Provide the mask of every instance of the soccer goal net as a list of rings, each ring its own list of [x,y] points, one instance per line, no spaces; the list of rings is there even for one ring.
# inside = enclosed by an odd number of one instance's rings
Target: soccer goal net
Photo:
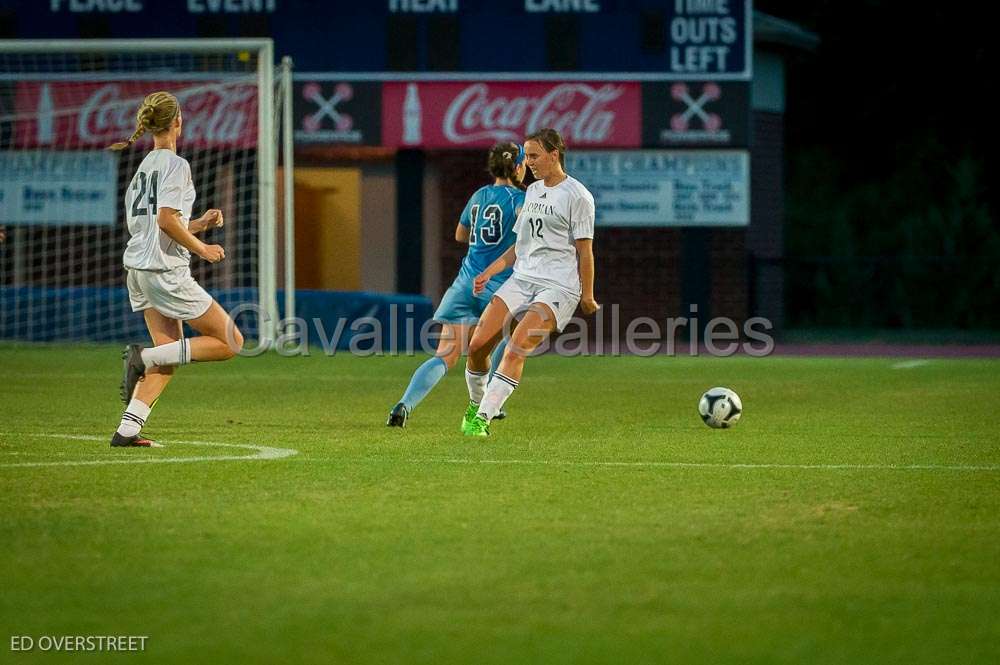
[[[197,194],[192,219],[208,208],[222,209],[226,225],[206,233],[205,241],[225,247],[226,260],[213,265],[194,257],[191,273],[229,311],[240,305],[253,305],[238,323],[250,336],[270,339],[274,331],[264,319],[276,322],[275,195],[276,118],[272,44],[271,40],[215,40],[0,41],[0,224],[6,237],[0,244],[0,339],[51,340],[138,340],[147,337],[142,317],[130,311],[121,258],[128,239],[123,201],[126,187],[153,142],[148,134],[124,152],[107,151],[108,144],[127,139],[135,129],[137,108],[147,93],[167,90],[178,97],[184,122],[177,153],[189,161]]]

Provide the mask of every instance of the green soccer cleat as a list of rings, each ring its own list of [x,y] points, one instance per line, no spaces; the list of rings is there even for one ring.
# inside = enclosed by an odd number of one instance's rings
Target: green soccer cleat
[[[482,417],[477,415],[470,421],[468,428],[463,430],[463,434],[467,436],[485,437],[490,435],[489,428],[489,422]]]
[[[472,421],[476,416],[478,412],[478,404],[470,400],[470,401],[464,414],[461,426],[461,431],[463,434],[467,433]]]

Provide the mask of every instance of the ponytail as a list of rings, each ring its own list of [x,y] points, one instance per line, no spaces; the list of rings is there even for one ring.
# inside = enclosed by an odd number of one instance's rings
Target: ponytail
[[[120,151],[132,146],[147,130],[156,134],[167,131],[179,112],[179,107],[176,97],[169,93],[160,91],[150,94],[143,101],[136,114],[136,131],[125,141],[114,143],[108,147],[109,150]]]
[[[517,168],[523,160],[523,147],[514,143],[506,142],[494,145],[489,154],[488,163],[488,172],[496,178],[510,179],[515,184],[520,184],[517,175]]]
[[[140,123],[137,127],[134,133],[125,141],[113,143],[106,149],[114,151],[120,151],[132,146],[147,130]]]

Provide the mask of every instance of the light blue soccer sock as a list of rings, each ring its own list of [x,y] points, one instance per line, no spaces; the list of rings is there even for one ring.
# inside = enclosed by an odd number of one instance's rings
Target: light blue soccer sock
[[[507,337],[503,337],[491,355],[491,365],[489,377],[491,379],[499,367],[505,350],[507,346],[508,341]]]
[[[409,412],[413,411],[416,407],[445,375],[448,369],[447,364],[439,357],[435,356],[422,363],[414,373],[404,394],[400,401],[404,404]]]

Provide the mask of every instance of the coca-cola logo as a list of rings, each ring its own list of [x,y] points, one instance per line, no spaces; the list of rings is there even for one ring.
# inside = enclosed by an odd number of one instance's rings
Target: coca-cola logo
[[[614,128],[616,112],[606,107],[623,94],[624,89],[621,85],[609,84],[594,86],[584,83],[566,83],[553,86],[540,96],[489,96],[490,90],[488,84],[480,83],[469,86],[457,95],[450,104],[444,117],[443,132],[448,141],[459,143],[517,140],[525,134],[547,127],[555,129],[569,141],[576,143],[601,143],[608,140]]]
[[[235,143],[244,137],[250,125],[248,114],[251,110],[248,102],[254,98],[255,91],[252,87],[244,85],[237,87],[222,87],[207,89],[191,89],[179,91],[177,97],[182,109],[183,123],[183,134],[186,140],[215,144]],[[105,140],[112,135],[127,135],[134,131],[136,99],[123,99],[122,87],[118,84],[111,83],[98,88],[81,106],[77,124],[78,137],[85,142],[97,142]]]
[[[18,104],[26,113],[23,122],[33,130],[20,134],[28,144],[72,146],[87,145],[101,145],[128,137],[136,130],[136,109],[150,90],[164,89],[173,91],[180,103],[183,120],[183,141],[189,145],[251,146],[256,142],[257,114],[256,86],[243,82],[205,82],[109,81],[80,84],[25,82],[18,90]]]

